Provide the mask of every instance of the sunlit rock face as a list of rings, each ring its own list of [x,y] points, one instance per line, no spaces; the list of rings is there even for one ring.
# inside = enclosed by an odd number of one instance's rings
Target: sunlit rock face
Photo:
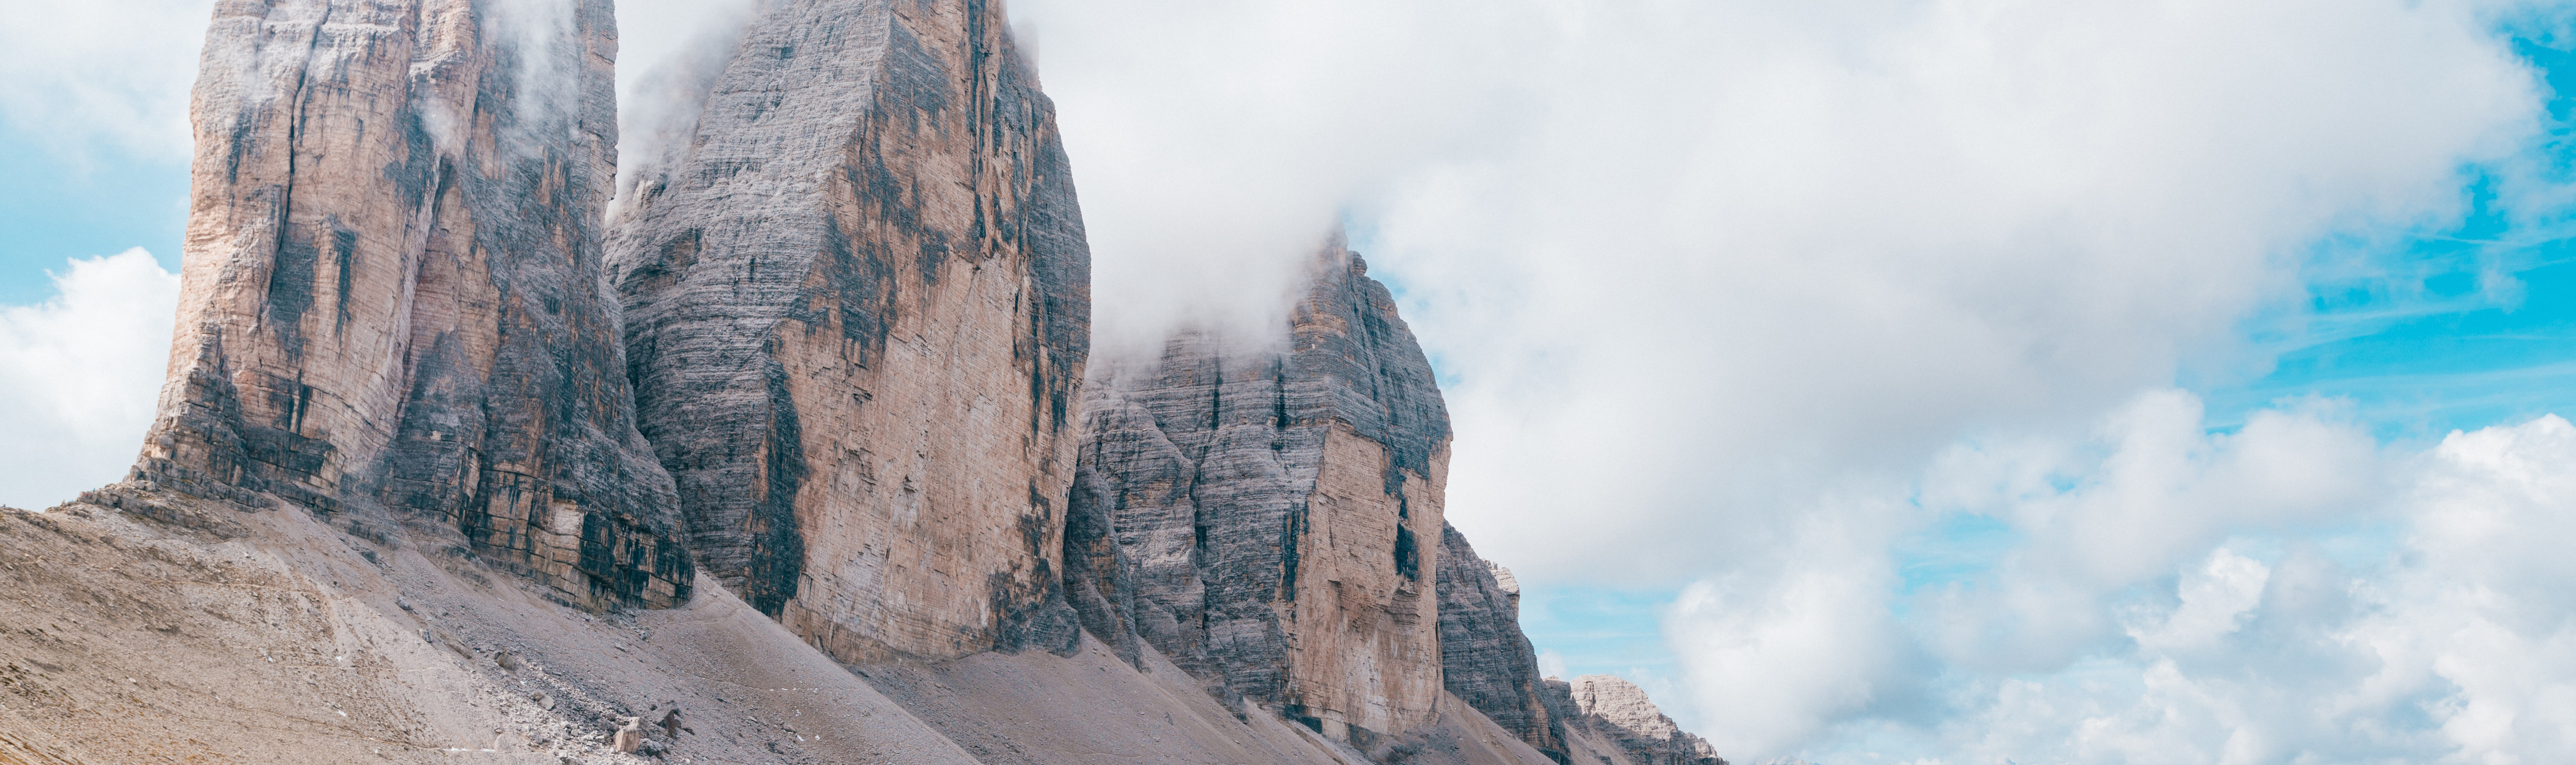
[[[1196,675],[1221,696],[1248,698],[1325,733],[1363,745],[1429,723],[1442,689],[1436,592],[1450,427],[1430,366],[1397,312],[1392,296],[1337,238],[1319,253],[1311,287],[1296,305],[1282,348],[1238,348],[1201,333],[1175,336],[1155,362],[1099,374],[1086,396],[1081,475],[1072,502],[1077,525],[1101,530],[1096,537],[1077,534],[1074,558],[1084,558],[1086,621],[1130,632]]]
[[[612,182],[616,121],[612,71],[616,42],[610,0],[545,3],[514,0],[234,0],[217,4],[193,101],[196,147],[178,331],[159,413],[133,477],[153,487],[262,505],[274,497],[326,514],[407,513],[457,530],[475,555],[538,579],[581,606],[668,605],[686,600],[693,572],[677,531],[672,485],[635,429],[613,302],[603,295],[602,211]]]
[[[1463,534],[1444,524],[1438,570],[1440,642],[1445,688],[1527,743],[1560,762],[1569,761],[1562,721],[1555,718],[1547,707],[1544,682],[1533,646],[1518,625],[1519,585],[1509,570],[1480,559]]]
[[[1612,675],[1585,675],[1569,681],[1546,680],[1549,693],[1569,727],[1577,727],[1619,749],[1635,765],[1725,765],[1726,760],[1718,756],[1708,741],[1681,729],[1650,700],[1643,690],[1627,680]]]
[[[1052,108],[1012,41],[999,4],[970,0],[792,0],[756,19],[708,97],[686,158],[645,178],[621,207],[611,276],[622,297],[642,430],[676,481],[692,547],[705,571],[816,646],[848,663],[951,658],[1002,647],[1071,650],[1079,630],[1060,590],[1065,491],[1074,474],[1076,390],[1088,350],[1089,252]]]

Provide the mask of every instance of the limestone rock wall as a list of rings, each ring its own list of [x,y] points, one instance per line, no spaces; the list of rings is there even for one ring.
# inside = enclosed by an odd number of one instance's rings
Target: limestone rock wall
[[[1534,647],[1518,626],[1518,588],[1507,570],[1479,558],[1463,534],[1444,524],[1437,587],[1439,597],[1440,645],[1445,688],[1535,749],[1562,763],[1569,761],[1563,722],[1550,713]]]
[[[1068,556],[1089,558],[1077,595],[1087,623],[1128,631],[1204,681],[1221,698],[1247,698],[1365,750],[1383,736],[1429,724],[1441,694],[1437,572],[1450,430],[1431,370],[1384,286],[1367,276],[1365,262],[1336,239],[1319,254],[1312,288],[1295,307],[1284,348],[1237,348],[1203,334],[1177,335],[1157,361],[1102,374],[1086,394],[1083,448],[1072,513],[1101,530]],[[1129,601],[1127,610],[1098,610]]]
[[[563,598],[595,608],[616,604],[668,605],[687,600],[692,564],[677,542],[672,486],[635,429],[612,301],[603,296],[601,214],[613,178],[615,25],[609,0],[226,0],[215,10],[191,110],[197,138],[178,327],[158,417],[132,477],[153,486],[259,505],[278,497],[321,513],[378,513],[391,506],[459,530],[476,553],[553,586]]]
[[[1088,350],[1088,248],[1052,108],[1011,40],[999,3],[980,0],[787,0],[755,21],[709,96],[686,160],[647,172],[621,208],[611,274],[622,296],[642,430],[676,481],[693,549],[709,574],[813,644],[847,663],[950,658],[998,648],[1072,649],[1079,629],[1060,589],[1064,498],[1073,475],[1075,394]]]
[[[1654,704],[1643,690],[1627,680],[1612,675],[1584,675],[1569,682],[1550,678],[1545,681],[1551,701],[1570,727],[1578,727],[1620,749],[1634,765],[1727,765],[1704,739],[1683,730]]]

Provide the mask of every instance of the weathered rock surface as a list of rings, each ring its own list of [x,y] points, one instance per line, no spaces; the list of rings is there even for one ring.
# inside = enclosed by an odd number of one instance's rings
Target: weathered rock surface
[[[1441,690],[1436,575],[1450,429],[1430,366],[1397,312],[1391,296],[1337,237],[1319,255],[1312,289],[1295,305],[1285,348],[1239,348],[1200,333],[1175,336],[1158,361],[1099,375],[1085,394],[1083,449],[1071,505],[1077,531],[1067,552],[1085,622],[1114,643],[1125,630],[1205,681],[1220,698],[1248,698],[1365,750],[1381,738],[1432,723]]]
[[[665,606],[687,601],[694,571],[676,536],[678,518],[670,482],[635,429],[612,301],[603,296],[600,219],[613,174],[615,29],[609,0],[571,0],[554,4],[475,0],[236,0],[216,7],[192,107],[197,139],[178,331],[159,413],[133,477],[181,492],[259,505],[278,497],[317,512],[373,517],[393,508],[444,522],[476,551],[593,609],[622,604]]]
[[[1726,761],[1703,739],[1682,729],[1651,702],[1643,690],[1625,679],[1608,675],[1585,675],[1568,682],[1550,678],[1545,681],[1552,703],[1562,712],[1569,728],[1578,728],[1617,747],[1633,765],[1725,765]]]
[[[707,100],[690,155],[676,166],[648,172],[622,214],[614,257],[643,429],[676,482],[700,566],[833,657],[852,662],[952,658],[1001,647],[1071,650],[1079,631],[1060,589],[1064,494],[1073,476],[1075,392],[1088,350],[1088,249],[1052,109],[1012,42],[999,4],[973,0],[789,0],[756,21]]]
[[[1441,657],[1446,689],[1525,742],[1560,763],[1570,762],[1563,723],[1550,713],[1534,647],[1518,626],[1518,585],[1506,569],[1480,559],[1462,533],[1443,524],[1438,583]]]

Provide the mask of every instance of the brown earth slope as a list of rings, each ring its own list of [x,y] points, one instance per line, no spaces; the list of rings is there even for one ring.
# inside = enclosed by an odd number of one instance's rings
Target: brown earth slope
[[[627,717],[644,718],[649,744],[666,762],[795,763],[851,762],[970,763],[976,760],[880,694],[719,588],[706,588],[683,608],[599,616],[553,603],[547,590],[474,555],[452,535],[447,546],[416,543],[421,529],[334,529],[302,509],[244,511],[224,501],[110,489],[98,495],[130,511],[74,503],[47,513],[0,511],[0,709],[0,732],[84,763],[582,762],[643,762],[613,750],[613,733]],[[676,739],[657,724],[672,717]]]
[[[943,662],[854,668],[834,663],[720,587],[704,587],[682,608],[596,615],[551,602],[547,590],[475,557],[453,537],[445,548],[405,536],[449,533],[440,527],[334,529],[302,509],[245,511],[229,503],[113,487],[94,496],[127,509],[76,503],[45,513],[0,510],[0,705],[0,762],[131,763],[649,763],[614,749],[616,731],[632,718],[645,735],[641,753],[668,763],[1188,763],[1202,765],[1543,765],[1550,761],[1451,696],[1435,704],[1436,721],[1364,753],[1254,706],[1225,707],[1159,654],[1142,653],[1142,671],[1088,638],[1075,654],[990,652]]]

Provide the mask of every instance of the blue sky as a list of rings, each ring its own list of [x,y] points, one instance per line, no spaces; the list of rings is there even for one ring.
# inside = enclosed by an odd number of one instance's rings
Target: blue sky
[[[114,254],[138,246],[146,249],[173,271],[186,221],[187,169],[184,157],[146,156],[108,144],[32,135],[23,129],[0,122],[0,218],[0,229],[9,233],[0,243],[0,304],[32,304],[49,296],[53,289],[46,272],[64,270],[68,259]]]
[[[1823,0],[1711,4],[1517,0],[1243,2],[1176,11],[1153,0],[1025,0],[1012,4],[1063,118],[1093,239],[1103,348],[1185,315],[1256,324],[1337,210],[1440,367],[1457,429],[1448,514],[1485,555],[1520,572],[1525,626],[1553,669],[1628,675],[1740,763],[1792,755],[1820,763],[2568,761],[2576,719],[2548,700],[2576,686],[2571,572],[2548,542],[2576,532],[2576,434],[2543,415],[2576,413],[2576,56],[2564,4],[2421,0]],[[0,35],[1,360],[22,366],[87,350],[149,368],[161,350],[147,334],[81,332],[164,299],[168,279],[130,261],[66,264],[141,247],[172,269],[185,218],[184,61],[122,54],[35,65],[10,51],[150,51],[117,40],[193,37],[198,21],[135,10],[197,0],[112,0],[59,41]],[[79,464],[5,479],[95,483],[131,456],[132,414],[55,421],[48,406],[0,411],[0,454],[49,454],[87,437]],[[694,17],[642,0],[626,3],[628,72],[680,48]],[[51,402],[139,375],[0,367],[0,394]],[[48,108],[91,81],[133,109]],[[114,394],[149,408],[148,382]]]

